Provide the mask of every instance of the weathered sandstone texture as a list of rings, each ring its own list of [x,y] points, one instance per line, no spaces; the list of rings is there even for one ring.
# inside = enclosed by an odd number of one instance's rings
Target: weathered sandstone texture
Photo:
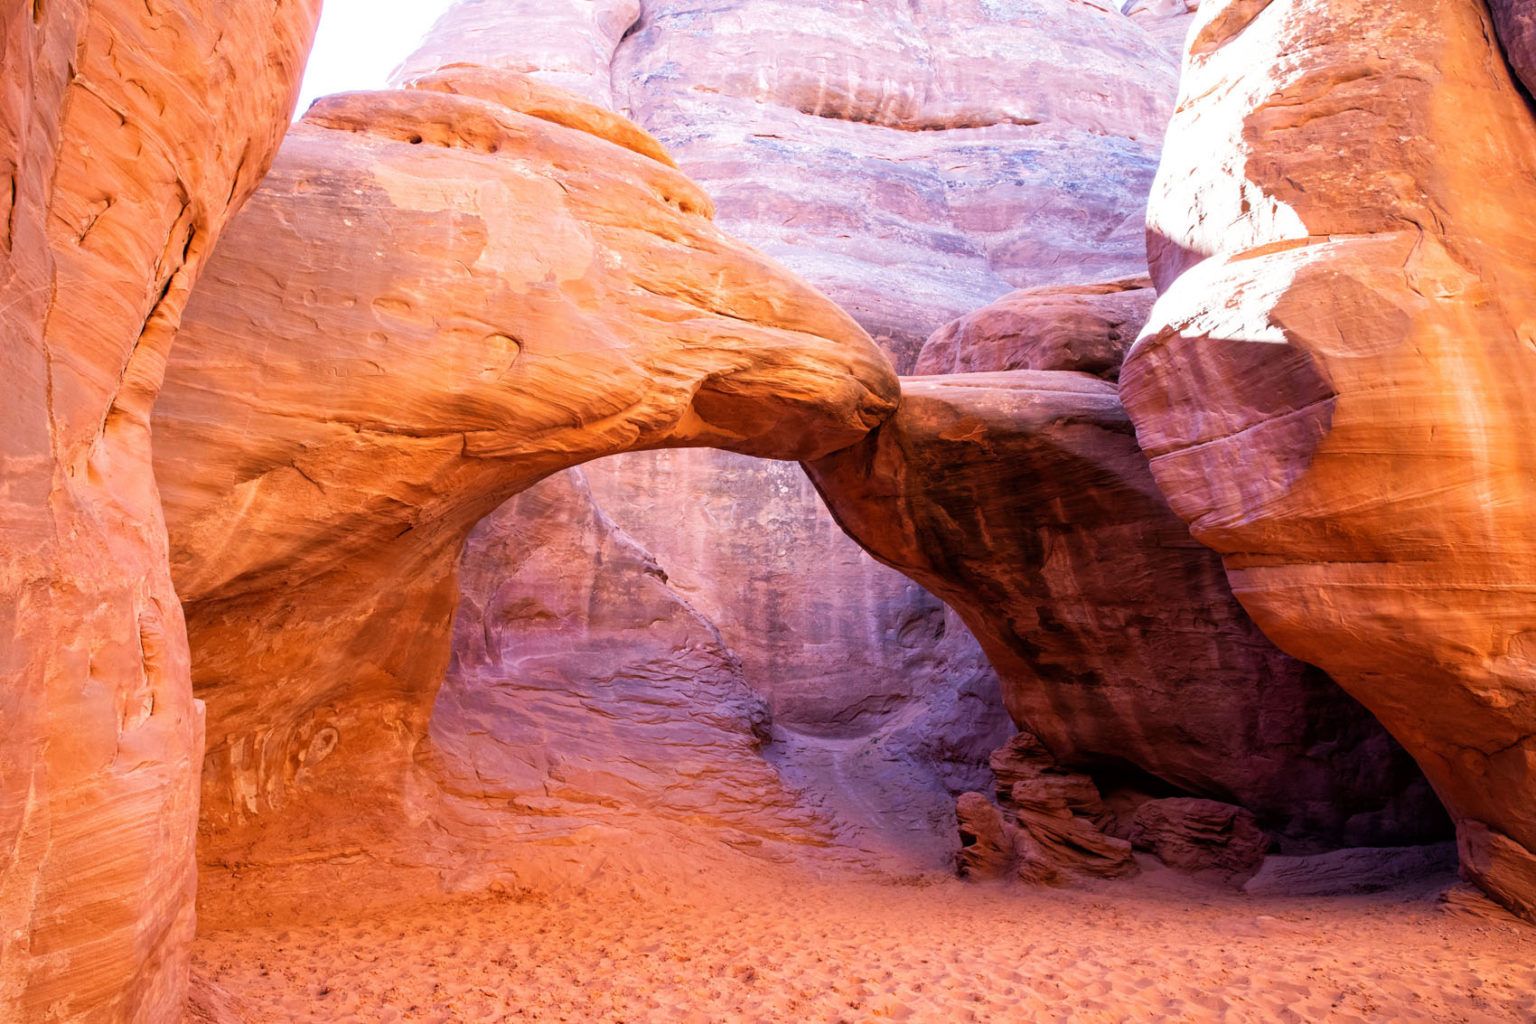
[[[62,0],[8,5],[0,20],[0,561],[0,1022],[15,1023],[179,1021],[193,927],[194,840],[202,721],[189,681],[187,641],[167,562],[165,532],[150,462],[148,417],[187,296],[227,218],[257,184],[286,123],[319,4],[313,0],[241,5],[190,0]]]
[[[773,459],[813,458],[854,442],[890,412],[898,389],[886,360],[856,324],[804,283],[717,230],[707,197],[655,153],[655,144],[623,119],[511,73],[459,66],[400,90],[322,99],[290,134],[266,182],[231,230],[194,302],[155,417],[157,464],[171,529],[173,566],[187,609],[198,691],[210,704],[203,800],[210,852],[238,860],[240,826],[267,844],[311,843],[327,808],[400,793],[449,659],[458,554],[474,525],[508,498],[552,473],[608,453],[702,444]],[[304,792],[313,813],[270,814]]]
[[[1496,27],[1511,66],[1530,92],[1536,93],[1536,7],[1527,0],[1489,0]]]
[[[585,480],[594,464],[555,475],[513,498],[476,527],[462,556],[453,658],[431,720],[432,747],[443,772],[448,809],[438,816],[454,834],[506,845],[515,834],[524,878],[530,840],[548,845],[597,827],[643,837],[659,822],[684,826],[695,839],[769,852],[806,844],[889,853],[929,868],[945,861],[953,845],[953,790],[990,782],[983,772],[989,752],[1008,734],[994,678],[978,654],[967,675],[945,654],[943,614],[911,624],[910,634],[889,639],[910,657],[918,693],[875,693],[860,707],[856,680],[838,678],[836,666],[807,666],[829,693],[807,693],[793,675],[800,650],[788,649],[783,666],[772,663],[772,640],[752,645],[752,632],[731,621],[721,629],[705,606],[719,589],[708,579],[698,588],[671,575],[671,551],[653,551],[613,521]],[[768,606],[782,584],[785,603],[795,602],[794,582],[759,576],[751,579]],[[833,644],[836,629],[869,630],[869,622],[820,623]],[[779,692],[754,687],[760,671],[784,685]],[[722,552],[716,568],[750,572]],[[756,461],[757,466],[787,469],[804,482],[797,465]],[[828,594],[832,608],[857,607],[842,595]],[[988,684],[995,692],[965,693],[966,682]],[[765,609],[765,628],[786,628]],[[923,670],[928,661],[945,665],[945,675]],[[748,664],[750,659],[769,659],[765,670]]]
[[[677,450],[627,455],[594,463],[582,469],[604,511],[659,559],[670,586],[712,622],[739,658],[750,685],[765,697],[776,725],[818,735],[851,737],[871,733],[956,676],[974,672],[985,659],[961,626],[953,639],[943,604],[905,577],[868,557],[832,520],[800,466],[713,451]],[[982,764],[995,744],[975,751]]]
[[[771,737],[767,703],[746,685],[740,663],[711,622],[673,589],[657,559],[615,525],[594,501],[581,470],[572,468],[514,497],[474,528],[462,557],[452,660],[430,724],[433,744],[462,823],[479,820],[488,833],[523,832],[522,839],[568,834],[597,820],[612,826],[636,819],[665,819],[746,841],[826,842],[827,825],[802,810],[760,751]]]
[[[991,764],[996,780],[996,793],[1012,843],[1017,877],[1034,884],[1058,884],[1080,878],[1116,878],[1136,873],[1131,843],[1103,831],[1114,820],[1091,777],[1065,769],[1035,735],[1022,730],[992,755]]]
[[[1020,726],[1036,735],[1064,769],[1088,773],[1106,794],[1123,788],[1154,796],[1192,795],[1241,805],[1292,848],[1408,841],[1444,826],[1431,795],[1411,762],[1374,720],[1322,673],[1283,654],[1267,642],[1231,595],[1219,558],[1195,542],[1158,492],[1112,384],[1082,373],[1019,371],[905,379],[899,413],[860,443],[807,466],[838,521],[875,556],[918,580],[961,612],[1002,677],[1007,707]]]
[[[1019,290],[938,329],[922,347],[914,371],[920,375],[1023,370],[1076,370],[1111,380],[1117,379],[1125,354],[1145,324],[1157,295],[1145,277],[1109,282]]]
[[[1141,216],[1176,87],[1177,65],[1165,46],[1111,5],[1049,0],[940,0],[919,5],[893,0],[831,0],[810,5],[789,0],[464,0],[450,9],[401,72],[408,78],[459,61],[524,71],[627,113],[664,142],[686,172],[718,201],[722,226],[804,276],[852,314],[906,368],[933,329],[1016,288],[1127,276],[1144,272]]]
[[[1185,52],[1187,39],[1193,23],[1193,15],[1199,10],[1200,0],[1125,0],[1122,12],[1167,46],[1176,54],[1181,55]]]
[[[1478,0],[1429,0],[1412,4],[1206,2],[1202,7],[1150,219],[1154,276],[1163,294],[1121,377],[1122,392],[1159,486],[1199,540],[1222,554],[1235,592],[1260,626],[1282,649],[1321,666],[1371,710],[1417,759],[1457,823],[1464,871],[1506,904],[1536,915],[1536,401],[1536,119],[1497,51],[1487,10]]]
[[[1137,807],[1129,825],[1127,837],[1137,849],[1151,852],[1169,866],[1188,872],[1218,872],[1234,878],[1248,878],[1259,869],[1271,844],[1270,838],[1258,825],[1252,813],[1243,808],[1211,800],[1178,797],[1148,800]]]

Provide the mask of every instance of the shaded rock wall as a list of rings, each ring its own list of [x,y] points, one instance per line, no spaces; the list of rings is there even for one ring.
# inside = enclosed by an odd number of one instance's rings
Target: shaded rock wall
[[[1105,792],[1121,787],[1152,795],[1192,794],[1247,807],[1291,848],[1405,842],[1439,834],[1444,820],[1418,771],[1375,721],[1322,673],[1283,654],[1266,641],[1233,597],[1218,557],[1197,544],[1157,491],[1113,384],[1076,372],[1016,371],[905,379],[899,412],[862,442],[806,466],[840,523],[877,557],[923,583],[961,612],[998,669],[1008,710],[1067,769],[1090,773]]]
[[[0,374],[0,719],[6,731],[0,763],[0,1021],[177,1021],[185,994],[194,880],[193,843],[202,710],[192,697],[182,614],[170,581],[163,524],[150,461],[148,417],[186,298],[227,218],[259,181],[288,117],[319,6],[309,0],[252,5],[63,0],[8,5],[0,23]]]
[[[1536,913],[1536,499],[1536,334],[1536,120],[1499,54],[1486,7],[1476,0],[1370,5],[1331,0],[1261,3],[1207,1],[1202,6],[1150,216],[1154,278],[1164,292],[1122,375],[1122,394],[1160,487],[1200,541],[1222,553],[1235,592],[1269,637],[1287,651],[1320,665],[1377,715],[1419,762],[1458,824],[1464,870],[1508,904]]]

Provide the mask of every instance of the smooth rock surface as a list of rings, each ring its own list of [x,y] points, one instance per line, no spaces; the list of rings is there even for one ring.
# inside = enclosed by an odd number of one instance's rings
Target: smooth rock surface
[[[226,220],[256,186],[286,124],[319,6],[317,0],[284,0],[256,5],[171,0],[63,0],[8,4],[0,20],[0,561],[0,1019],[8,1023],[178,1021],[193,929],[194,857],[202,708],[192,699],[183,617],[171,584],[160,504],[151,470],[148,417],[187,296]]]
[[[1281,648],[1322,667],[1372,711],[1417,759],[1459,826],[1464,871],[1507,904],[1536,915],[1536,402],[1536,117],[1499,54],[1484,5],[1476,0],[1361,5],[1343,0],[1261,3],[1204,3],[1150,216],[1154,277],[1164,294],[1122,373],[1121,390],[1160,487],[1199,540],[1223,554],[1235,592],[1260,626]]]
[[[1219,558],[1196,543],[1158,492],[1112,384],[1080,373],[1020,371],[905,379],[899,413],[862,442],[806,467],[841,524],[877,557],[918,580],[961,612],[997,668],[1013,720],[1039,737],[1064,768],[1089,773],[1104,791],[1125,787],[1160,796],[1193,795],[1241,805],[1294,848],[1405,841],[1443,834],[1444,820],[1418,771],[1375,721],[1322,674],[1273,648],[1232,597]]]
[[[1193,15],[1199,10],[1200,0],[1126,0],[1121,11],[1169,48],[1180,58],[1185,53],[1187,39],[1194,21]]]
[[[348,805],[365,839],[403,827],[388,803],[410,789],[411,763],[449,659],[458,554],[472,527],[509,497],[555,471],[614,452],[700,444],[781,460],[822,454],[854,442],[891,410],[897,385],[883,356],[851,320],[798,279],[718,231],[699,189],[636,142],[635,129],[569,96],[561,105],[513,73],[459,67],[405,89],[321,100],[289,135],[272,173],[232,230],[194,303],[155,418],[157,469],[165,495],[177,581],[188,611],[197,689],[210,705],[203,801],[208,857],[236,865],[258,844],[269,855],[322,842],[318,834],[344,820],[327,809]],[[369,800],[385,806],[367,822]]]
[[[1272,856],[1265,859],[1259,871],[1243,885],[1243,891],[1256,896],[1333,896],[1384,891],[1411,881],[1452,873],[1456,866],[1457,856],[1455,843],[1388,848],[1347,848],[1309,856]]]
[[[1156,296],[1146,277],[1119,281],[1027,289],[1014,292],[937,330],[922,347],[914,371],[919,375],[1024,370],[1080,371],[1110,380],[1117,378],[1125,354],[1145,324]]]

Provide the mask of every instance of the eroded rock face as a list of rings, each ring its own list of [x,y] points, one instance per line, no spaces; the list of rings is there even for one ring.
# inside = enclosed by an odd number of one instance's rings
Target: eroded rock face
[[[148,418],[186,297],[226,219],[259,181],[287,120],[319,5],[309,0],[250,5],[69,0],[11,5],[0,18],[0,379],[0,723],[0,1014],[6,1022],[179,1020],[192,932],[197,778],[202,722],[190,688],[185,630],[170,578],[160,506],[151,469]]]
[[[1266,633],[1284,649],[1321,666],[1374,712],[1419,762],[1458,823],[1464,869],[1505,903],[1536,913],[1536,402],[1536,121],[1496,50],[1483,4],[1471,0],[1435,0],[1415,5],[1208,2],[1202,8],[1151,215],[1153,273],[1164,293],[1122,374],[1122,392],[1160,487],[1200,541],[1222,553],[1235,592]]]
[[[1083,878],[1118,878],[1137,873],[1130,842],[1105,832],[1104,828],[1112,819],[1092,778],[1064,768],[1034,734],[1021,730],[991,756],[991,764],[996,780],[996,791],[1013,844],[1017,877],[1033,884],[1055,885]]]
[[[850,737],[870,733],[981,656],[972,644],[947,654],[939,650],[947,626],[943,604],[902,575],[872,560],[831,520],[799,466],[707,450],[674,450],[628,455],[591,464],[582,471],[606,513],[657,557],[673,587],[714,624],[739,658],[749,684],[767,700],[776,724],[817,735]]]
[[[323,99],[290,134],[271,174],[233,230],[187,315],[186,335],[156,412],[157,468],[165,494],[178,585],[186,603],[199,692],[209,703],[209,753],[202,801],[213,848],[238,845],[237,828],[305,792],[309,805],[246,834],[268,845],[309,842],[306,822],[359,795],[359,778],[385,797],[399,791],[447,664],[459,550],[475,523],[511,496],[555,471],[616,451],[703,444],[775,459],[822,454],[855,441],[890,411],[897,387],[885,359],[852,321],[806,285],[713,227],[709,201],[623,120],[509,73],[460,67],[402,90]]]
[[[954,790],[990,782],[986,759],[1007,733],[994,678],[978,652],[969,673],[927,621],[902,640],[913,664],[906,694],[858,694],[855,681],[837,676],[846,666],[817,664],[784,639],[786,663],[780,665],[741,623],[716,618],[713,583],[673,575],[677,548],[653,550],[614,521],[587,475],[598,463],[556,475],[513,498],[475,528],[462,556],[453,659],[432,716],[431,736],[448,798],[437,822],[472,846],[496,847],[526,874],[530,842],[552,848],[592,830],[641,837],[670,822],[702,842],[752,848],[765,855],[786,855],[794,847],[831,846],[881,855],[894,866],[933,868],[952,852]],[[796,676],[801,662],[829,692],[813,695]],[[757,577],[767,603],[782,580]],[[804,480],[796,465],[757,461],[756,465],[791,471]],[[738,570],[725,551],[711,567]],[[692,522],[671,530],[701,539]],[[782,601],[795,605],[792,582]],[[744,582],[725,578],[721,590]],[[841,608],[841,594],[825,598]]]
[[[962,613],[1003,678],[1005,701],[1015,721],[1038,737],[1065,769],[1091,773],[1102,790],[1127,787],[1158,795],[1194,795],[1242,805],[1293,847],[1406,841],[1444,827],[1432,797],[1413,766],[1375,721],[1317,670],[1285,656],[1266,641],[1231,595],[1219,559],[1194,542],[1158,492],[1112,384],[1080,373],[1021,371],[905,379],[898,414],[859,444],[806,467],[841,524],[878,558],[917,579]]]
[[[688,174],[718,201],[722,226],[806,277],[855,317],[906,369],[932,330],[1018,287],[1114,278],[1144,272],[1140,218],[1176,86],[1176,63],[1165,47],[1110,3],[1069,3],[1062,0],[945,0],[917,5],[893,1],[837,0],[809,5],[791,0],[466,0],[450,10],[403,69],[408,77],[460,60],[527,71],[628,113],[665,143]]]
[[[1020,290],[940,328],[925,342],[915,366],[918,375],[1024,370],[1077,370],[1110,380],[1117,379],[1124,355],[1146,322],[1156,295],[1146,277],[1119,281]]]
[[[1200,0],[1126,0],[1121,11],[1181,57],[1184,52],[1186,41],[1193,24],[1193,15],[1199,10]]]
[[[594,823],[615,824],[628,817],[669,819],[695,828],[755,835],[757,840],[827,842],[828,826],[801,808],[761,753],[770,736],[770,714],[764,699],[746,684],[742,664],[709,619],[671,588],[662,565],[598,507],[580,469],[572,469],[517,495],[475,528],[463,552],[452,661],[432,719],[433,744],[466,819],[475,803],[488,831],[507,830],[508,807],[529,823],[526,830],[571,833]]]
[[[1489,0],[1496,26],[1510,64],[1529,91],[1536,92],[1536,8],[1524,0]]]
[[[1192,798],[1166,798],[1146,801],[1136,808],[1126,836],[1135,847],[1152,853],[1169,866],[1190,873],[1215,872],[1238,880],[1252,876],[1263,862],[1271,841],[1247,809],[1216,801]]]

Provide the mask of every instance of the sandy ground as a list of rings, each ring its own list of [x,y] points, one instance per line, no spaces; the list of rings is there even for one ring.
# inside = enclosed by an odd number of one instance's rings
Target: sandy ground
[[[195,985],[208,1020],[274,1024],[293,1022],[626,1022],[1006,1022],[1239,1021],[1248,1022],[1536,1022],[1536,929],[1483,909],[1477,899],[1442,902],[1450,878],[1374,896],[1261,900],[1158,873],[1087,889],[1048,890],[963,883],[939,874],[856,881],[783,865],[743,864],[735,870],[671,882],[638,879],[555,893],[505,893],[453,902],[423,902],[295,926],[256,924],[202,934],[196,952]]]

